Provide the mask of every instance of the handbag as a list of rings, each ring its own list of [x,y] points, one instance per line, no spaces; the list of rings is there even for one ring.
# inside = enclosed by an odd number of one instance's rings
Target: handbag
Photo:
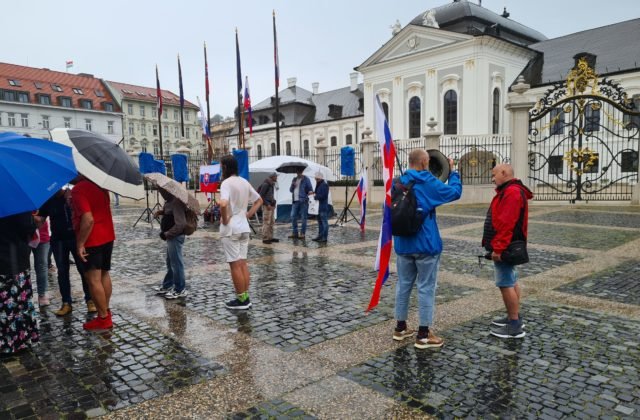
[[[502,252],[500,257],[502,261],[508,264],[513,265],[519,265],[524,264],[529,262],[529,257],[526,246],[526,241],[522,240],[514,240],[508,245],[507,249]]]
[[[319,201],[316,200],[311,197],[309,199],[308,214],[311,215],[318,215],[319,213]]]

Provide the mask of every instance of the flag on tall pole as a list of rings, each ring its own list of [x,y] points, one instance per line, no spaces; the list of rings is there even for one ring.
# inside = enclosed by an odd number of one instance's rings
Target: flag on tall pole
[[[210,121],[210,91],[209,86],[208,69],[207,52],[206,47],[206,43],[204,43],[204,50],[205,72],[205,90],[206,94],[205,99],[207,107],[207,111],[206,115],[207,119],[207,130],[209,137],[211,132]]]
[[[276,127],[276,152],[279,157],[281,152],[280,143],[280,123],[279,100],[279,58],[277,40],[276,23],[275,10],[273,10],[273,28],[274,50],[274,61],[275,83],[275,111],[276,119],[275,117]]]
[[[360,180],[357,187],[357,193],[358,199],[360,206],[360,226],[362,232],[365,228],[366,214],[367,186],[367,170],[363,168]]]
[[[238,144],[239,148],[244,149],[244,127],[243,120],[242,99],[242,77],[240,55],[238,32],[237,27],[236,30],[235,38],[236,44],[236,55],[237,77],[237,94],[238,126]]]
[[[162,93],[160,85],[158,70],[158,66],[156,64],[156,76],[157,88],[156,92],[157,100],[157,109],[158,127],[159,141],[160,157],[163,157],[163,143],[162,134],[161,117],[163,110],[163,106]]]
[[[250,94],[249,89],[249,85],[248,76],[245,76],[244,102],[243,104],[244,108],[248,113],[248,122],[250,133],[251,136],[252,134],[252,111]]]
[[[379,98],[376,94],[376,98],[374,106],[375,110],[375,131],[379,142],[381,155],[383,166],[383,179],[385,191],[385,197],[383,207],[383,216],[376,257],[376,263],[375,267],[378,273],[375,285],[367,311],[369,311],[378,305],[382,286],[389,277],[389,266],[392,249],[393,241],[391,225],[391,188],[393,177],[396,152],[390,130]]]
[[[207,145],[207,164],[211,164],[210,163],[213,157],[213,151],[210,134],[209,128],[208,119],[205,115],[203,107],[199,97],[197,97],[198,104],[200,109],[200,114],[201,118],[200,118],[203,131]]]
[[[178,62],[179,82],[180,104],[181,127],[181,135],[184,139],[185,134],[184,125],[184,93],[183,88],[182,75],[180,59],[179,54],[178,56]]]

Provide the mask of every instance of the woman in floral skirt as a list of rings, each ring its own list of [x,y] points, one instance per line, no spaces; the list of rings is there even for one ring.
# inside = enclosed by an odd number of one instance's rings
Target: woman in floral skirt
[[[36,310],[32,302],[32,288],[30,276],[30,248],[28,244],[36,229],[36,222],[30,211],[19,214],[0,218],[0,355],[12,354],[28,348],[39,340]]]

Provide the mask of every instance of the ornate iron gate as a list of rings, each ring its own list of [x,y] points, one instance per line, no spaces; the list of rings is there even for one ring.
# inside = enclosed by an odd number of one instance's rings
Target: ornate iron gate
[[[567,200],[571,202],[597,200],[630,200],[633,186],[638,180],[638,158],[640,147],[640,113],[634,108],[634,104],[618,84],[605,79],[599,82],[598,77],[585,58],[581,58],[574,69],[570,72],[565,83],[559,83],[547,91],[530,113],[529,155],[530,181],[535,188],[535,199],[540,200]]]

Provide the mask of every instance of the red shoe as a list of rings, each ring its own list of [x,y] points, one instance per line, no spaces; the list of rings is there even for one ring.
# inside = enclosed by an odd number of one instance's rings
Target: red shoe
[[[105,317],[107,318],[102,318],[98,316],[93,319],[83,324],[83,328],[86,330],[98,330],[109,329],[113,327],[113,323],[110,316]]]

